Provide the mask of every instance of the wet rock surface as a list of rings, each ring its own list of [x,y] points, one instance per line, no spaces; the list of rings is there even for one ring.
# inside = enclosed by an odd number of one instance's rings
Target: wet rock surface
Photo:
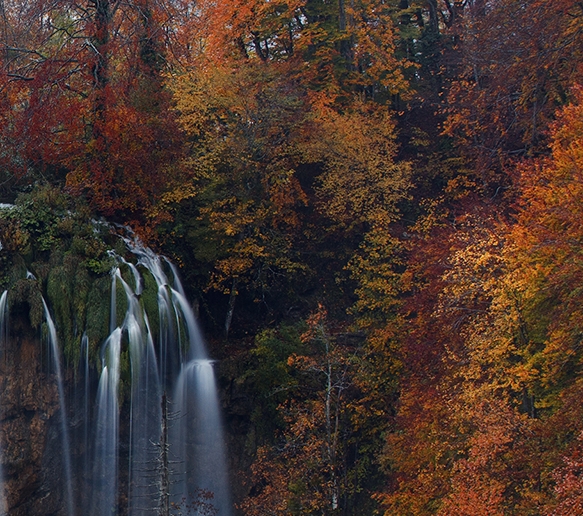
[[[0,435],[3,451],[2,457],[5,480],[5,493],[8,513],[12,516],[48,515],[58,515],[62,502],[62,486],[60,480],[61,456],[56,427],[59,406],[57,388],[43,360],[43,351],[40,339],[31,329],[26,316],[13,317],[11,334],[0,355],[0,390],[1,394]]]

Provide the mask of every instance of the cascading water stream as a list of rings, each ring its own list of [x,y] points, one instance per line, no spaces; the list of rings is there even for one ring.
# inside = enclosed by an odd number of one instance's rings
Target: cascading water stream
[[[90,409],[92,401],[90,397],[90,372],[89,349],[90,344],[88,336],[84,333],[81,340],[81,355],[80,353],[81,365],[80,372],[83,383],[82,395],[83,401],[81,417],[83,424],[82,443],[83,441],[83,456],[81,472],[82,478],[86,479],[90,477],[90,470],[94,462],[90,456],[90,431],[91,413]],[[91,508],[90,504],[90,497],[81,495],[79,496],[83,514],[89,514]]]
[[[42,301],[47,325],[49,333],[48,337],[57,385],[60,408],[61,438],[63,449],[63,455],[65,479],[67,514],[71,516],[75,514],[74,508],[70,444],[63,379],[60,361],[60,353],[58,344],[56,328],[45,300],[43,297]]]
[[[136,257],[131,262],[111,252],[117,263],[111,274],[110,314],[103,319],[108,336],[100,346],[99,364],[96,368],[90,350],[97,348],[81,327],[74,326],[81,346],[71,413],[76,415],[69,421],[57,329],[47,302],[42,298],[50,358],[49,363],[57,388],[59,405],[58,422],[63,474],[63,505],[60,514],[98,516],[125,514],[131,516],[183,514],[207,515],[211,504],[218,516],[232,515],[220,412],[213,363],[207,355],[204,342],[193,311],[187,299],[175,266],[132,239],[124,239],[128,249]],[[0,341],[7,335],[7,293],[0,295]],[[0,515],[8,512],[4,498],[1,447],[0,450]],[[28,270],[25,277],[42,285]]]
[[[128,340],[131,369],[131,394],[130,467],[129,514],[143,514],[155,507],[158,499],[157,444],[159,442],[162,422],[161,405],[162,392],[159,379],[157,359],[146,313],[140,305],[136,295],[118,272],[117,276],[123,287],[127,297],[128,309],[123,325]]]
[[[171,465],[168,495],[177,506],[183,502],[188,503],[196,502],[201,491],[213,494],[212,504],[220,516],[229,516],[231,512],[225,453],[216,384],[212,362],[207,356],[203,339],[193,312],[186,298],[176,270],[167,260],[162,261],[160,257],[147,248],[141,246],[134,241],[126,240],[126,244],[138,258],[138,264],[144,267],[154,278],[158,287],[160,376],[160,390],[171,399],[168,410],[171,415],[166,422],[168,431],[168,454]],[[172,286],[164,270],[164,263],[168,265],[172,275]]]
[[[8,291],[4,291],[0,297],[0,350],[3,354],[8,335],[8,308],[7,297]]]
[[[205,358],[196,358],[184,363],[174,389],[174,397],[177,414],[189,420],[189,425],[176,424],[171,433],[171,448],[175,456],[180,458],[175,493],[172,500],[178,505],[184,500],[190,501],[197,496],[197,491],[201,490],[213,494],[213,506],[218,510],[218,514],[230,514],[230,499],[229,495],[225,452],[220,429],[220,416],[212,361]]]
[[[120,374],[120,361],[122,328],[116,328],[107,339],[103,347],[102,363],[103,367],[99,383],[96,402],[98,411],[97,420],[93,480],[93,488],[91,510],[91,516],[103,516],[115,514],[117,503],[119,421],[118,389]]]
[[[8,323],[8,311],[7,296],[8,292],[4,291],[0,297],[0,357],[4,358],[5,347],[6,343]],[[0,515],[7,514],[7,504],[5,488],[5,480],[3,464],[4,456],[1,440],[0,442]],[[3,409],[0,403],[0,411]]]

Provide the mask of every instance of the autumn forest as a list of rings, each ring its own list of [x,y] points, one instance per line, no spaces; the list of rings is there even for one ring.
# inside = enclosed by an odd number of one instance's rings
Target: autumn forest
[[[88,217],[131,226],[144,241],[177,263],[219,365],[226,424],[237,438],[235,468],[245,471],[235,492],[238,514],[247,516],[290,515],[480,516],[529,515],[577,516],[583,512],[583,3],[571,0],[5,0],[0,3],[0,202],[26,199],[51,209],[79,209]],[[44,237],[45,251],[72,228],[55,225],[45,231],[46,211],[30,211],[27,229]],[[20,225],[0,223],[4,249],[32,252]],[[85,261],[96,271],[99,267],[84,236]]]

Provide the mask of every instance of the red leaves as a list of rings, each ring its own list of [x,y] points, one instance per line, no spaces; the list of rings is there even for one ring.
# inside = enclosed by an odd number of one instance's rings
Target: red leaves
[[[400,431],[388,438],[388,456],[395,471],[393,489],[382,498],[389,513],[461,515],[499,515],[517,512],[564,515],[578,514],[582,508],[581,441],[572,441],[582,430],[580,402],[583,355],[580,344],[583,296],[579,287],[583,279],[581,254],[583,206],[583,132],[581,94],[577,88],[573,93],[577,101],[559,112],[551,133],[551,157],[526,161],[520,166],[513,217],[503,218],[496,205],[476,202],[457,207],[464,213],[410,239],[412,256],[408,262],[412,298],[406,304],[410,332],[402,341],[406,368],[396,423]]]
[[[167,165],[178,156],[177,129],[169,110],[169,96],[163,89],[159,57],[164,54],[160,23],[167,23],[167,14],[160,15],[160,6],[144,1],[138,6],[103,0],[84,5],[69,3],[34,1],[19,11],[16,7],[6,10],[4,22],[8,23],[3,33],[7,50],[3,55],[1,84],[4,107],[0,116],[0,139],[8,143],[0,157],[6,170],[18,177],[40,174],[49,181],[66,181],[71,188],[88,193],[95,209],[126,221],[131,218],[147,219],[164,192],[169,178]]]
[[[582,46],[580,5],[574,0],[550,2],[536,0],[525,2],[506,1],[490,3],[482,9],[465,15],[461,20],[462,28],[455,51],[462,64],[461,72],[453,78],[446,111],[448,115],[445,131],[456,136],[466,151],[476,159],[476,167],[485,181],[501,180],[492,173],[516,155],[528,155],[545,150],[547,142],[545,133],[557,107],[563,103],[572,84],[581,80],[580,60]]]
[[[581,434],[569,451],[563,458],[563,465],[555,471],[553,475],[556,483],[555,492],[558,502],[550,516],[571,516],[583,513],[583,434]]]
[[[151,115],[135,108],[122,97],[115,97],[115,89],[108,85],[106,92],[106,107],[103,121],[98,122],[99,128],[95,130],[96,136],[88,142],[84,153],[73,157],[70,161],[72,171],[67,178],[69,186],[86,192],[94,207],[105,215],[149,213],[160,199],[170,178],[165,168],[171,159],[176,159],[176,147],[172,140],[177,138],[172,133],[172,119],[168,120],[165,127],[157,127]]]

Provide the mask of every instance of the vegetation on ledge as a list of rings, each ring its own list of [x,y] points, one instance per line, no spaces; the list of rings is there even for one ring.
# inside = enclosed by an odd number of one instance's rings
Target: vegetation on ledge
[[[177,263],[220,366],[228,423],[246,436],[234,446],[240,471],[251,471],[237,495],[241,514],[468,516],[524,514],[567,515],[583,512],[582,252],[583,10],[575,0],[498,0],[362,0],[355,2],[236,0],[187,2],[94,0],[88,3],[34,0],[2,9],[0,38],[6,51],[0,57],[0,198],[16,206],[0,208],[0,284],[11,291],[11,304],[25,306],[35,327],[43,325],[41,294],[51,299],[69,361],[77,359],[80,320],[97,343],[107,329],[105,305],[115,241],[97,218],[131,226],[143,240]]]

